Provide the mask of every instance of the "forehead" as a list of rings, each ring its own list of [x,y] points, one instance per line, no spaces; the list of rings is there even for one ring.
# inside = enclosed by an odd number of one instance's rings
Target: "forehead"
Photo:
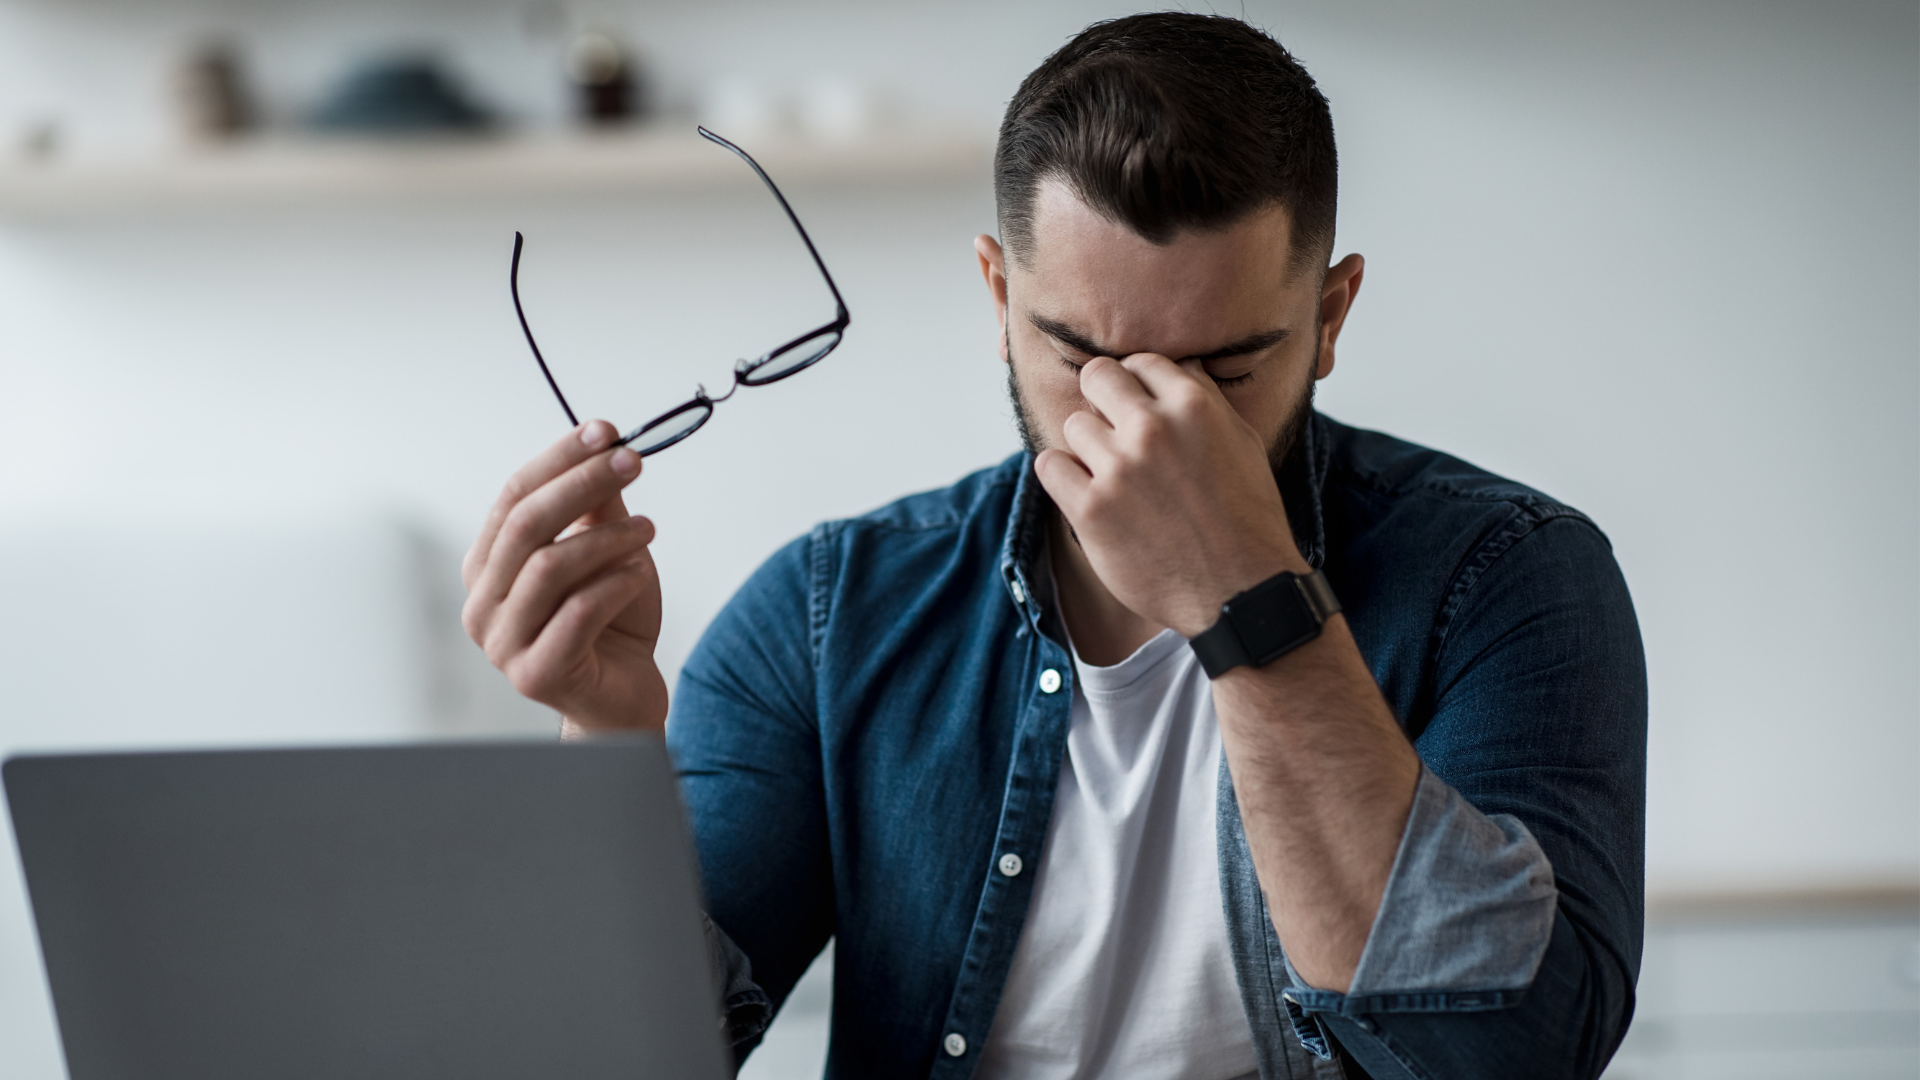
[[[1091,208],[1064,182],[1048,179],[1037,189],[1028,251],[1007,268],[1012,289],[1031,311],[1068,323],[1105,344],[1134,351],[1203,352],[1238,335],[1283,325],[1304,294],[1318,293],[1306,275],[1292,272],[1290,216],[1279,206],[1262,209],[1222,229],[1180,232],[1167,244],[1155,244]]]

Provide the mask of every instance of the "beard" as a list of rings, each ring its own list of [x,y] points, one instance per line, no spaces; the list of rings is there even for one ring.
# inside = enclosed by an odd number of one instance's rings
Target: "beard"
[[[1295,404],[1267,444],[1267,455],[1270,468],[1277,478],[1286,460],[1298,443],[1312,410],[1317,383],[1313,376],[1318,366],[1319,349],[1317,343],[1315,353],[1306,370],[1305,386],[1295,396]],[[1021,390],[1009,341],[1007,387],[1016,425],[1024,448],[1031,457],[1048,447]]]

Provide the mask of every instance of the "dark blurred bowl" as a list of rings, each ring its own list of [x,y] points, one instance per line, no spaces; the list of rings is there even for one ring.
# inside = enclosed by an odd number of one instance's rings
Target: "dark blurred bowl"
[[[488,110],[471,100],[433,57],[422,55],[387,57],[360,65],[343,80],[311,116],[312,125],[323,130],[366,134],[403,135],[437,132],[475,132],[491,127],[495,119]]]

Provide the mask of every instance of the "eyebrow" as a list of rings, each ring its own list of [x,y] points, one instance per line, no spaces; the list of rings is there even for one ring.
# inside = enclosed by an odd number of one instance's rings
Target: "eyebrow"
[[[1206,353],[1177,358],[1181,360],[1209,361],[1258,352],[1277,344],[1289,337],[1291,332],[1288,328],[1277,328],[1253,333]],[[1118,351],[1103,347],[1061,321],[1040,314],[1029,314],[1029,320],[1034,327],[1063,344],[1087,355],[1117,357],[1121,355]]]

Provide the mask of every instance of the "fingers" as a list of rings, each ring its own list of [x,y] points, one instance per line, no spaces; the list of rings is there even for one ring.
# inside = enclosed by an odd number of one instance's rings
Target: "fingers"
[[[592,653],[600,636],[619,615],[649,589],[657,589],[656,571],[651,559],[641,558],[613,567],[569,594],[551,619],[514,663],[509,676],[521,693],[559,708],[558,697],[576,681],[576,674]]]
[[[1120,363],[1156,401],[1172,404],[1187,400],[1193,391],[1205,388],[1218,389],[1199,361],[1176,362],[1158,354],[1135,353]]]
[[[505,598],[497,606],[485,630],[482,645],[497,661],[515,655],[535,640],[572,593],[642,553],[655,534],[652,523],[643,517],[590,528],[537,550],[525,562]]]
[[[1121,361],[1098,357],[1081,366],[1081,393],[1092,409],[1068,418],[1063,432],[1069,448],[1098,474],[1111,464],[1113,455],[1122,451],[1151,454],[1166,437],[1168,425],[1196,408],[1204,408],[1209,399],[1224,406],[1226,400],[1198,360],[1177,363],[1160,354],[1136,353]]]
[[[592,456],[543,484],[513,505],[497,530],[492,546],[471,591],[476,597],[497,602],[506,597],[526,560],[537,550],[548,545],[570,525],[591,511],[604,508],[640,473],[641,459],[630,450],[622,448]]]
[[[1080,390],[1086,401],[1116,423],[1151,406],[1154,397],[1135,371],[1125,364],[1106,357],[1096,357],[1082,366],[1080,374]]]
[[[1105,471],[1112,466],[1115,456],[1119,453],[1120,433],[1111,422],[1091,410],[1081,410],[1069,415],[1062,424],[1062,438],[1066,449],[1078,460],[1079,464],[1097,474]]]
[[[605,421],[595,420],[579,426],[549,446],[510,477],[490,510],[475,541],[464,560],[462,569],[463,583],[471,591],[489,559],[498,534],[513,509],[529,495],[553,479],[608,448],[617,436],[615,429]]]
[[[629,520],[632,516],[625,503],[623,494],[617,491],[609,500],[587,512],[579,521],[583,528]]]
[[[1092,484],[1093,474],[1084,463],[1072,454],[1058,449],[1046,449],[1036,456],[1034,463],[1035,472],[1043,487],[1070,521],[1075,520]]]

